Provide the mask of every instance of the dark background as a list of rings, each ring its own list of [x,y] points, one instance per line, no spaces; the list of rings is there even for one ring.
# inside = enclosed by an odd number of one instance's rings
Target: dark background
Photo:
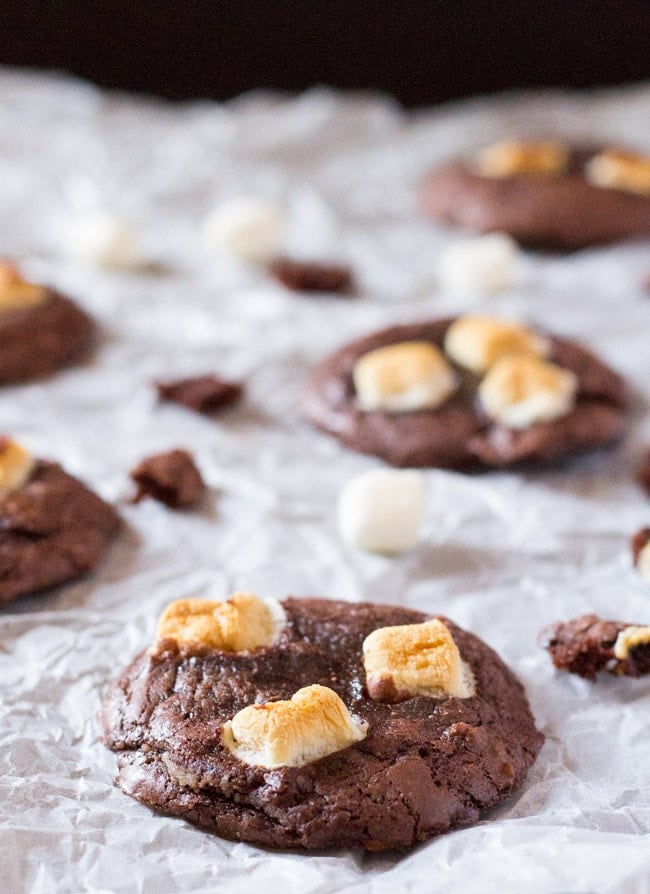
[[[157,94],[173,98],[204,97],[226,98],[257,86],[299,90],[319,82],[345,88],[367,88],[387,90],[408,105],[426,104],[468,95],[516,87],[542,86],[585,87],[650,78],[650,0],[401,0],[301,0],[266,0],[81,0],[3,0],[0,9],[0,64],[66,69],[102,85]]]

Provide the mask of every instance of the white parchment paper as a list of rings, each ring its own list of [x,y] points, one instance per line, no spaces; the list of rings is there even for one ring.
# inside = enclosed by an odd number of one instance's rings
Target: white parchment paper
[[[584,95],[540,94],[473,101],[408,117],[388,100],[315,91],[295,99],[253,95],[229,104],[172,105],[107,95],[71,80],[6,71],[0,75],[0,252],[24,260],[28,272],[77,297],[106,327],[106,341],[94,363],[42,383],[0,392],[0,428],[26,441],[37,454],[57,459],[111,500],[125,500],[128,469],[146,453],[178,445],[192,449],[213,490],[210,512],[176,514],[152,502],[122,508],[128,527],[95,577],[0,610],[0,888],[1,892],[117,894],[275,890],[300,894],[333,892],[528,892],[534,894],[650,891],[650,680],[605,679],[593,685],[554,672],[535,635],[548,622],[588,611],[626,620],[650,623],[650,592],[630,568],[628,536],[650,520],[650,504],[632,484],[633,470],[650,431],[650,298],[639,285],[650,268],[648,242],[561,256],[525,256],[518,288],[477,304],[490,312],[515,312],[589,343],[631,379],[638,392],[629,438],[619,449],[534,475],[494,474],[477,477],[430,471],[426,528],[420,548],[398,560],[369,556],[342,547],[335,529],[336,494],[352,475],[375,464],[309,429],[295,414],[295,400],[310,364],[343,341],[391,321],[427,317],[478,306],[436,288],[436,255],[451,236],[418,217],[413,188],[430,163],[504,134],[556,130],[573,136],[611,138],[650,150],[650,87]],[[184,822],[155,815],[113,787],[114,758],[98,741],[97,712],[103,687],[151,638],[157,612],[170,600],[183,597],[224,597],[237,587],[280,598],[289,593],[400,604],[449,615],[496,647],[524,682],[546,744],[522,791],[483,822],[398,856],[369,857],[345,851],[315,855],[271,853],[204,834]],[[253,271],[208,256],[196,233],[203,216],[223,197],[256,194],[283,202],[290,218],[289,248],[296,253],[350,258],[365,296],[348,302],[292,296]],[[74,216],[96,206],[127,215],[141,230],[154,268],[138,274],[106,273],[75,266],[60,253],[61,234]],[[154,402],[153,378],[213,370],[247,380],[246,404],[211,420]]]

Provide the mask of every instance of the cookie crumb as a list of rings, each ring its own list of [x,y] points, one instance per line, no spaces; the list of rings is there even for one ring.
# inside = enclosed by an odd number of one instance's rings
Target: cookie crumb
[[[557,622],[541,632],[539,639],[540,645],[548,650],[557,669],[576,674],[591,681],[595,680],[598,672],[605,671],[617,675],[623,675],[635,678],[650,672],[650,644],[643,642],[630,649],[624,658],[618,657],[616,649],[617,641],[621,632],[635,626],[623,622],[604,620],[593,614],[587,614],[566,622]]]
[[[180,448],[148,457],[141,461],[129,475],[139,488],[133,499],[134,504],[147,497],[150,497],[174,509],[185,509],[194,508],[203,500],[207,487],[189,452]]]
[[[205,415],[210,415],[230,405],[241,398],[243,391],[243,384],[236,382],[228,381],[214,374],[201,375],[168,382],[156,382],[156,387],[161,401],[173,402]]]
[[[348,265],[317,261],[305,261],[295,260],[288,257],[278,257],[271,261],[268,268],[270,274],[289,290],[301,292],[326,292],[342,294],[352,292],[354,287],[354,279],[352,271]]]
[[[637,482],[649,497],[650,495],[650,449],[646,449],[641,462],[637,471],[636,478]]]

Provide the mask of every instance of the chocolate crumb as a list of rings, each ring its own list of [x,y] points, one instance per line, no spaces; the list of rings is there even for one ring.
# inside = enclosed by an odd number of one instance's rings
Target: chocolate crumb
[[[272,276],[288,289],[301,292],[316,292],[349,293],[353,288],[353,274],[351,268],[347,265],[313,261],[300,261],[285,257],[280,257],[273,260],[269,265],[269,271]]]
[[[650,541],[650,528],[641,528],[631,539],[631,546],[634,564],[636,565],[638,561],[641,552]]]
[[[239,383],[225,380],[214,374],[208,374],[165,383],[157,382],[156,386],[160,400],[173,402],[184,406],[197,412],[208,415],[224,408],[239,399],[243,392],[243,386]]]
[[[548,650],[555,666],[559,669],[576,674],[586,679],[593,681],[599,671],[607,671],[614,674],[635,677],[650,673],[650,644],[639,645],[624,659],[617,658],[614,649],[617,638],[621,631],[633,625],[628,623],[600,619],[596,614],[587,614],[566,622],[558,622],[546,628],[540,633],[539,640],[540,645]]]
[[[130,476],[139,488],[132,502],[138,502],[146,497],[150,497],[172,508],[194,508],[201,502],[206,491],[206,485],[189,452],[181,449],[175,449],[170,451],[154,455],[143,460],[131,471]]]
[[[637,471],[636,479],[638,483],[646,493],[650,496],[650,449],[647,449],[644,454],[642,461]]]

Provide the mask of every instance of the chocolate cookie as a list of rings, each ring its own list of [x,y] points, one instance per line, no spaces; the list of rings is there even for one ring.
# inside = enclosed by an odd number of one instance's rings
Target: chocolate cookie
[[[89,352],[96,334],[95,323],[74,302],[52,289],[31,284],[24,280],[13,266],[5,262],[0,262],[0,385],[35,380],[50,375],[60,369],[80,361]]]
[[[80,578],[95,568],[119,529],[120,518],[113,508],[55,463],[36,460],[23,484],[12,491],[0,491],[0,602],[5,602]]]
[[[535,160],[535,147],[549,147],[545,144],[511,142],[495,145],[471,160],[455,160],[431,172],[422,184],[421,201],[424,210],[435,220],[452,224],[477,233],[490,232],[506,232],[524,246],[568,250],[650,235],[650,178],[644,167],[650,168],[650,158],[611,150],[564,147],[557,143],[558,164],[554,167],[545,156]],[[505,154],[500,162],[498,152]]]
[[[487,417],[477,400],[478,375],[449,361],[459,385],[439,407],[398,412],[361,409],[353,380],[354,366],[360,358],[376,349],[403,343],[427,343],[441,350],[453,319],[446,319],[391,327],[361,338],[325,358],[313,370],[308,380],[302,403],[304,414],[318,428],[333,435],[351,449],[380,457],[390,464],[407,467],[438,467],[464,470],[511,466],[521,463],[545,464],[585,450],[607,445],[622,436],[627,399],[625,382],[616,373],[578,343],[556,336],[547,336],[550,361],[575,375],[576,386],[575,401],[571,409],[561,417],[521,427],[510,427]]]
[[[212,645],[190,646],[180,633],[170,639],[172,616],[200,618],[204,637],[213,605],[203,600],[180,601],[162,616],[157,646],[139,655],[110,688],[102,705],[105,743],[118,754],[118,784],[127,794],[167,814],[179,816],[224,837],[270,847],[293,848],[361,847],[372,852],[407,847],[455,827],[472,823],[522,784],[544,740],[536,729],[521,685],[497,655],[480,640],[444,619],[423,626],[440,628],[452,641],[472,680],[472,694],[461,696],[409,694],[390,687],[372,671],[373,696],[369,695],[368,636],[384,638],[386,627],[411,633],[427,622],[426,615],[404,608],[313,599],[288,599],[282,601],[283,621],[272,644],[256,648],[228,633],[229,650]],[[332,718],[303,715],[300,703],[317,692],[355,720],[349,744],[319,759],[300,758],[300,766],[286,764],[287,735],[304,739],[310,727],[321,730]],[[260,765],[232,750],[230,742],[239,735],[233,716],[263,724],[266,736],[279,733],[270,720],[274,711],[290,713],[291,723],[275,743],[286,756]],[[224,617],[238,598],[248,612],[255,597],[240,595],[224,605]],[[372,643],[381,663],[385,643]],[[249,617],[239,636],[249,636],[252,625]]]
[[[540,632],[539,643],[549,651],[554,664],[558,669],[576,674],[591,681],[595,680],[598,672],[605,671],[617,675],[636,677],[650,673],[650,627],[609,620],[604,620],[592,613],[564,622],[557,622]]]

